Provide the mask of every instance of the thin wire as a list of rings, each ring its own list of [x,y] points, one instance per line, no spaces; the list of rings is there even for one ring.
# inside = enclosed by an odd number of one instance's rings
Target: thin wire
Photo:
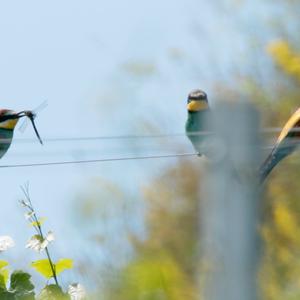
[[[59,142],[63,141],[67,142],[76,141],[85,141],[106,140],[110,140],[133,139],[147,139],[158,138],[179,137],[186,136],[186,133],[171,133],[167,134],[163,134],[141,135],[119,135],[103,136],[69,137],[61,137],[47,138],[43,138],[43,141],[48,142]],[[211,135],[213,132],[205,131],[200,131],[196,132],[188,133],[188,136],[204,136]],[[282,131],[282,128],[265,128],[260,131],[263,133],[278,133]],[[27,143],[30,142],[34,142],[37,140],[33,139],[19,138],[14,138],[14,141],[19,142],[23,142]],[[12,139],[0,139],[0,144],[10,143]],[[288,131],[291,132],[300,132],[300,128],[294,128]]]
[[[31,167],[52,166],[60,165],[81,164],[99,163],[102,162],[122,161],[135,160],[155,159],[166,158],[187,157],[198,155],[196,154],[198,153],[182,153],[178,154],[172,154],[160,155],[142,156],[124,157],[110,158],[100,159],[84,160],[62,161],[50,162],[34,163],[22,164],[18,164],[0,165],[0,168],[16,168]]]
[[[76,137],[63,137],[47,138],[43,138],[43,141],[50,142],[71,141],[83,141],[104,140],[111,140],[132,139],[145,139],[173,137],[179,137],[186,136],[186,133],[172,133],[170,134],[163,134],[141,135],[126,135],[98,136]],[[212,134],[210,133],[212,132],[202,131],[203,132],[198,132],[187,134],[190,136],[204,136]],[[36,141],[36,139],[14,138],[14,141],[23,142],[31,142]],[[12,140],[8,139],[0,139],[0,143],[8,143]]]
[[[125,139],[129,139],[150,138],[157,138],[162,137],[160,138],[171,136],[177,136],[177,134],[169,135],[165,135],[161,134],[162,135],[134,135],[114,136],[97,136],[77,137],[63,137],[47,138],[43,138],[44,143],[45,142],[56,142],[67,141],[65,142],[72,141],[84,141],[103,140],[110,140]],[[13,138],[14,142],[20,142],[27,143],[36,142],[36,139],[30,138],[31,139],[21,138]],[[0,144],[4,144],[12,142],[11,141],[11,139],[0,139]],[[179,137],[182,134],[178,134]]]
[[[260,132],[265,133],[276,133],[281,132],[283,128],[281,127],[271,127],[267,128],[268,127],[261,129]],[[288,131],[291,132],[300,132],[300,127],[296,127],[298,128],[292,128]]]

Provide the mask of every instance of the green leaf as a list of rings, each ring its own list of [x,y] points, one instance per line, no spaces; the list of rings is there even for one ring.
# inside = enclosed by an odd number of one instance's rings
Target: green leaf
[[[61,300],[69,300],[70,298],[68,294],[64,293],[60,287],[54,284],[50,285],[49,285],[42,289],[39,296],[36,298],[39,300],[54,300],[52,299]]]
[[[0,288],[6,290],[6,286],[9,276],[9,272],[7,268],[5,267],[8,266],[8,262],[4,261],[5,260],[0,260]]]
[[[16,299],[13,294],[8,291],[4,290],[1,290],[0,288],[0,299],[5,300],[16,300]],[[19,300],[21,300],[20,298]]]
[[[48,279],[51,279],[49,278],[53,277],[53,273],[51,267],[51,266],[48,259],[44,259],[36,261],[35,261],[31,263],[31,268],[32,266],[35,270]]]
[[[8,291],[5,286],[0,286],[0,299],[7,300],[35,300],[34,295],[35,297],[34,291],[34,287],[30,280],[30,275],[20,270],[12,273],[10,280],[10,287]]]
[[[6,288],[6,286],[9,276],[9,271],[6,269],[1,269],[0,272],[0,285],[2,288]]]
[[[0,260],[0,269],[2,269],[4,267],[8,266],[9,263],[7,261],[1,260]]]
[[[31,276],[31,275],[21,270],[17,270],[12,273],[10,280],[10,291],[14,293],[16,299],[34,299],[34,286],[30,280]]]
[[[48,259],[43,259],[31,263],[31,266],[38,272],[48,279],[49,279],[54,276]],[[69,259],[65,258],[67,259],[60,259],[56,264],[55,262],[54,266],[56,273],[56,275],[58,275],[62,272],[67,269],[71,269],[73,266],[73,260]]]
[[[71,259],[64,258],[66,259],[60,259],[55,265],[56,273],[57,275],[64,271],[64,270],[73,268],[73,260]]]

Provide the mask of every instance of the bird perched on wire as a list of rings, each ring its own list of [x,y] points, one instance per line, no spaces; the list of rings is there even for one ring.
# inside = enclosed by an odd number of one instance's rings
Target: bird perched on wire
[[[187,99],[187,106],[188,116],[185,127],[186,133],[189,139],[193,145],[199,156],[203,154],[203,143],[205,140],[206,123],[207,116],[210,112],[207,96],[205,92],[199,89],[197,89],[190,92]]]
[[[299,109],[292,115],[283,128],[278,138],[276,143],[271,152],[263,163],[260,168],[260,180],[262,184],[266,178],[277,164],[286,157],[295,151],[300,144],[300,107]]]
[[[17,124],[19,119],[23,117],[28,117],[31,121],[34,128],[36,134],[41,144],[42,144],[42,141],[37,130],[34,122],[35,114],[30,111],[22,111],[18,113],[12,110],[6,109],[0,109],[0,158],[2,158],[5,154],[9,148],[11,144],[13,138],[14,130]]]

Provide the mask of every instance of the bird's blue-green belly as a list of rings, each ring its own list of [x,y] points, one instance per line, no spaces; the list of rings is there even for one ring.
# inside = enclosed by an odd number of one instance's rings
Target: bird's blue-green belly
[[[207,115],[207,111],[203,112],[195,113],[189,113],[185,128],[186,132],[196,151],[201,152],[200,148],[202,143],[205,138],[205,132],[207,127],[205,123]]]
[[[9,148],[10,147],[13,136],[13,130],[1,129],[0,127],[0,158],[2,158]]]

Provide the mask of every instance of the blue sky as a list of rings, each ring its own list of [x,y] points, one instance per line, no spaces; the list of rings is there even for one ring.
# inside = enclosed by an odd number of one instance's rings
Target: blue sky
[[[254,32],[256,26],[262,25],[268,18],[266,6],[257,1],[247,2],[243,8],[236,2],[237,13],[234,18],[229,17],[231,3],[224,1],[209,2],[192,0],[115,1],[12,1],[0,3],[0,36],[1,40],[0,59],[0,107],[18,110],[30,109],[39,105],[43,100],[48,100],[48,107],[41,112],[36,122],[42,137],[118,135],[142,133],[150,129],[155,132],[182,132],[186,116],[185,99],[189,89],[202,86],[213,98],[214,79],[229,83],[233,80],[230,76],[233,67],[247,66],[251,64],[250,55],[256,51],[261,54],[262,41],[272,36],[264,31],[257,35],[258,42],[251,50],[245,42],[244,32]],[[26,181],[30,181],[32,198],[39,213],[47,218],[47,228],[52,228],[58,238],[53,251],[58,256],[80,257],[80,247],[84,247],[85,236],[77,231],[72,216],[72,202],[78,193],[87,187],[92,178],[97,177],[116,182],[133,192],[139,193],[141,186],[163,166],[176,160],[100,164],[16,169],[0,169],[2,198],[0,214],[1,223],[0,234],[9,234],[15,238],[17,246],[10,254],[18,266],[27,264],[29,252],[22,248],[32,231],[26,224],[17,202],[22,194],[18,187]],[[33,129],[29,126],[23,135],[17,130],[15,136],[16,140],[0,164],[21,163],[83,158],[85,159],[129,155],[133,153],[169,153],[175,146],[191,152],[191,147],[185,139],[164,144],[155,141],[132,145],[119,142],[77,143],[45,143],[44,147],[35,142],[28,144],[17,142],[19,138],[35,138]],[[143,66],[151,70],[139,77],[132,71],[136,63]]]

